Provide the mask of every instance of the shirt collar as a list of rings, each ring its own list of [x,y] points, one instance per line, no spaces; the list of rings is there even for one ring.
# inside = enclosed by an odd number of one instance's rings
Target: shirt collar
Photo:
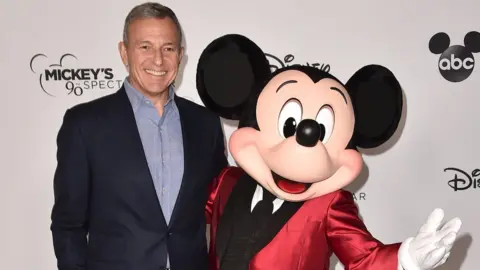
[[[124,87],[133,109],[135,113],[136,112],[140,106],[146,102],[149,102],[149,99],[139,91],[132,86],[129,82],[127,76],[124,81]],[[167,101],[165,105],[165,107],[169,104],[174,102],[174,88],[173,84],[169,86],[168,91],[168,96]]]

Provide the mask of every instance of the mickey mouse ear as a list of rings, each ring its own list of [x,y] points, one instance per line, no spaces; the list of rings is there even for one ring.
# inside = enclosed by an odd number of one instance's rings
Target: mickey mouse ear
[[[367,65],[358,70],[349,80],[346,84],[347,89],[352,99],[356,118],[355,129],[355,135],[357,142],[357,146],[364,148],[374,148],[388,141],[397,129],[400,122],[403,106],[403,95],[401,86],[394,74],[388,68],[378,65]]]
[[[465,35],[464,42],[465,47],[471,51],[472,53],[476,53],[480,52],[480,33],[475,31],[470,31],[472,32],[469,32]]]
[[[196,81],[198,94],[206,107],[214,112],[221,117],[232,120],[238,120],[250,97],[260,91],[258,84],[264,81],[271,74],[268,60],[262,50],[252,41],[244,36],[236,34],[229,34],[218,38],[211,42],[201,54],[197,67]]]

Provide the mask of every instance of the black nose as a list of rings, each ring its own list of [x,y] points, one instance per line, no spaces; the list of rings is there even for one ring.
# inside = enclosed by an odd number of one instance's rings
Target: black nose
[[[319,125],[315,120],[310,119],[306,119],[301,121],[298,125],[296,132],[296,139],[297,143],[303,146],[307,147],[311,147],[315,146],[318,142],[320,138],[325,132],[323,125]]]

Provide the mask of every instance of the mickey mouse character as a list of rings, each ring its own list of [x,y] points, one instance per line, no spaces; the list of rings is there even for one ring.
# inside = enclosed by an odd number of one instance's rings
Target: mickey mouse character
[[[443,210],[435,209],[415,237],[411,237],[400,243],[386,245],[372,236],[360,218],[352,194],[342,189],[356,179],[363,166],[362,156],[356,148],[374,148],[387,141],[397,129],[403,105],[401,88],[395,77],[387,68],[377,65],[368,65],[357,71],[345,84],[330,74],[312,67],[296,65],[279,69],[272,74],[265,54],[253,41],[241,35],[229,34],[216,39],[207,46],[199,60],[197,72],[197,85],[199,94],[205,106],[223,118],[239,121],[238,129],[231,135],[229,146],[232,156],[240,167],[229,167],[223,170],[214,183],[207,206],[207,218],[211,226],[210,256],[213,269],[231,270],[262,269],[276,270],[309,269],[329,269],[330,258],[333,252],[347,269],[384,270],[404,269],[409,270],[431,269],[445,263],[462,222],[456,217],[441,227]]]

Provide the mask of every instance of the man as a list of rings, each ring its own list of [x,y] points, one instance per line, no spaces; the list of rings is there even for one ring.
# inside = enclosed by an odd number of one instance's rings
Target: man
[[[92,270],[155,270],[166,269],[181,270],[203,270],[208,268],[207,257],[205,209],[210,181],[228,164],[225,152],[223,132],[219,118],[201,106],[175,95],[173,86],[183,54],[181,27],[173,11],[165,6],[153,3],[145,3],[132,9],[125,21],[123,41],[118,45],[122,60],[129,72],[123,86],[118,92],[87,103],[75,106],[66,112],[57,138],[58,150],[57,154],[58,164],[54,179],[55,203],[52,212],[52,224],[53,242],[59,270],[87,269]]]

